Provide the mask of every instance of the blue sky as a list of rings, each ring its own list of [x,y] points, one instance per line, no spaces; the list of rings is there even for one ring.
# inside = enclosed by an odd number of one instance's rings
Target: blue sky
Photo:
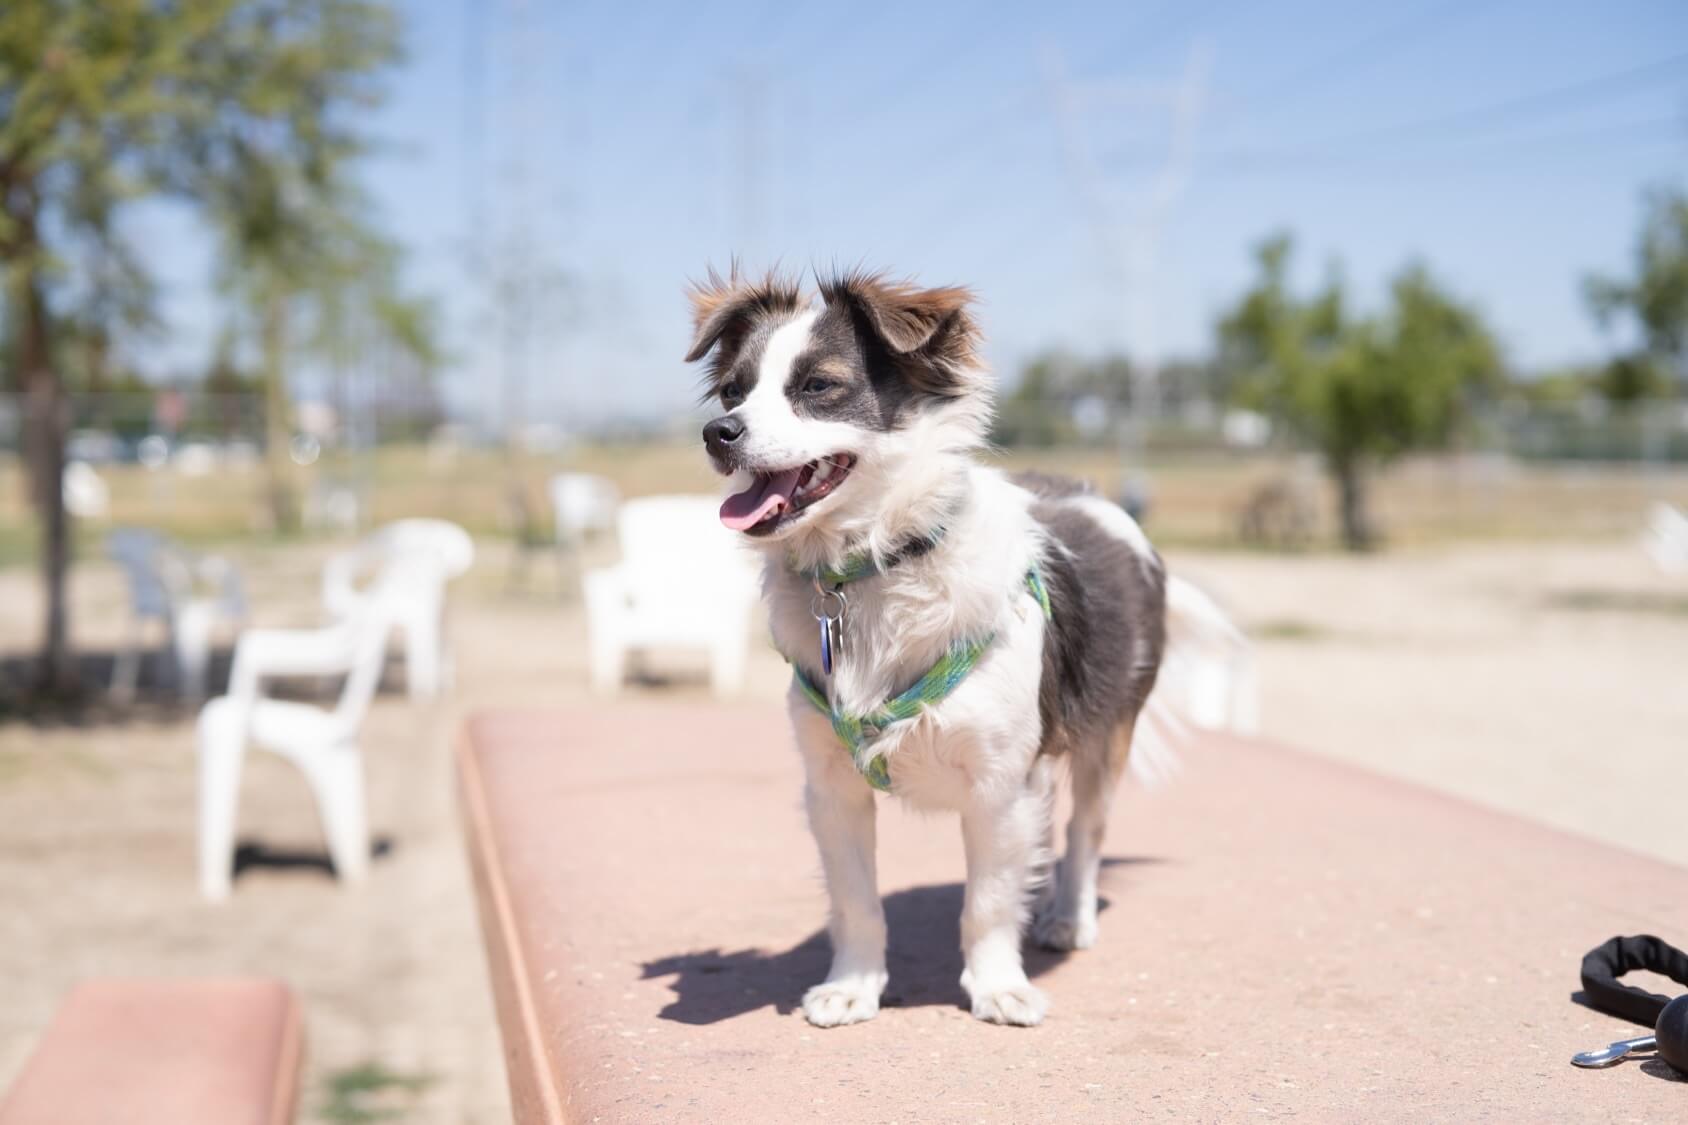
[[[683,411],[695,379],[680,361],[688,336],[683,282],[737,253],[751,265],[864,263],[979,290],[992,361],[1009,381],[1023,358],[1048,345],[1180,355],[1205,349],[1217,311],[1249,281],[1249,247],[1275,228],[1296,232],[1307,281],[1337,259],[1362,303],[1376,300],[1389,274],[1414,257],[1483,309],[1521,368],[1599,356],[1605,347],[1579,302],[1581,276],[1627,268],[1644,186],[1688,182],[1688,6],[1676,1],[1538,4],[1520,0],[1408,0],[1401,4],[1242,0],[993,6],[980,3],[671,5],[531,0],[414,0],[405,10],[410,54],[374,127],[387,147],[367,173],[385,223],[410,247],[412,278],[443,301],[458,362],[449,376],[452,401],[496,417],[508,301],[496,294],[498,276],[534,278],[532,327],[518,351],[527,417],[564,421]],[[188,349],[209,324],[193,233],[160,221],[153,237],[171,240],[172,303]]]

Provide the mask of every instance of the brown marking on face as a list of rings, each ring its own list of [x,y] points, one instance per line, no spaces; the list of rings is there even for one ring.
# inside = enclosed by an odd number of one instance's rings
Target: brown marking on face
[[[816,359],[811,372],[811,376],[839,383],[846,383],[858,377],[855,366],[844,357],[835,355],[825,355]]]
[[[891,280],[885,274],[854,271],[821,282],[821,293],[828,306],[848,308],[890,355],[915,391],[942,397],[957,397],[971,390],[980,365],[978,353],[980,334],[968,310],[975,296],[964,287],[921,288],[911,282]]]
[[[694,338],[685,358],[686,362],[693,362],[712,352],[706,379],[706,396],[714,395],[727,379],[740,349],[756,321],[795,313],[804,307],[803,293],[797,281],[770,271],[759,280],[751,281],[741,276],[738,265],[735,261],[724,279],[711,267],[702,282],[692,284],[688,292],[693,308]]]

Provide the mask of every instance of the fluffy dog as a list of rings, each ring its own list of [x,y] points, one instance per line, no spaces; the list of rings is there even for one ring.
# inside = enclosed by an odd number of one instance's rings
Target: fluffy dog
[[[775,642],[796,672],[789,707],[806,773],[806,804],[831,899],[832,968],[802,1001],[808,1021],[825,1028],[873,1018],[886,982],[886,927],[875,875],[875,788],[921,809],[959,811],[968,871],[960,931],[966,967],[961,979],[978,1019],[1035,1026],[1048,1006],[1021,966],[1022,931],[1050,949],[1085,949],[1097,939],[1097,874],[1110,801],[1123,769],[1156,769],[1145,757],[1167,743],[1151,697],[1167,646],[1168,601],[1200,596],[1167,578],[1162,562],[1130,515],[1076,483],[1045,476],[1009,477],[975,461],[986,442],[994,401],[966,288],[924,288],[857,271],[822,280],[812,296],[792,279],[744,280],[735,272],[693,287],[696,334],[687,361],[708,358],[706,398],[721,410],[702,432],[714,468],[735,479],[720,518],[766,554],[764,585]],[[1061,763],[1072,781],[1074,807],[1064,857],[1048,872],[1052,806]],[[922,697],[891,717],[885,705],[913,690]],[[1228,628],[1209,603],[1195,609],[1213,628]]]

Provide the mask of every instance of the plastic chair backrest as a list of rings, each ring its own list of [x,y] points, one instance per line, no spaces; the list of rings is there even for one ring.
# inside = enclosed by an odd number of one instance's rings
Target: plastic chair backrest
[[[569,542],[586,532],[609,530],[614,524],[619,501],[619,494],[613,483],[605,478],[591,474],[566,472],[557,474],[551,479],[549,489],[558,541]]]
[[[1676,541],[1688,539],[1688,514],[1665,502],[1655,502],[1649,510],[1649,526],[1654,532],[1667,541]]]
[[[108,556],[123,568],[129,588],[133,614],[143,618],[167,618],[172,614],[175,601],[175,593],[166,574],[168,542],[162,535],[146,529],[126,528],[112,531],[106,541]]]
[[[348,671],[334,713],[337,723],[349,734],[358,728],[372,703],[384,669],[389,637],[400,615],[399,603],[410,583],[419,579],[411,572],[415,564],[394,563],[385,568],[370,589],[367,596],[353,611],[347,623],[352,632]]]
[[[643,498],[626,502],[619,512],[618,527],[623,562],[641,584],[652,582],[693,590],[701,597],[709,597],[708,580],[747,574],[751,561],[734,534],[721,525],[718,516],[719,501],[713,497],[676,495]]]
[[[448,521],[424,518],[411,518],[393,522],[377,530],[369,541],[375,550],[391,559],[399,559],[407,562],[419,560],[427,562],[437,569],[441,578],[448,579],[461,575],[472,565],[475,553],[473,539],[463,528]]]

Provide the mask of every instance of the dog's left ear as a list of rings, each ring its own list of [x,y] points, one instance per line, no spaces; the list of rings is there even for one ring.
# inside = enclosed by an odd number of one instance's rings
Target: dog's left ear
[[[964,287],[921,288],[909,282],[888,280],[884,276],[854,273],[823,282],[820,289],[827,305],[847,305],[890,353],[902,360],[905,371],[921,390],[944,397],[956,397],[968,390],[981,372],[978,354],[979,332],[968,310],[975,296]]]

